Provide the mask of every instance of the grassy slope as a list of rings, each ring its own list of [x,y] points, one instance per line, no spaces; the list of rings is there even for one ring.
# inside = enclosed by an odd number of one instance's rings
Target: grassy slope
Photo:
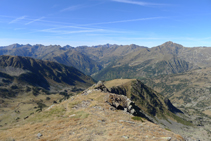
[[[54,62],[48,61],[36,60],[32,58],[27,57],[9,56],[0,56],[0,119],[0,126],[7,126],[7,124],[15,123],[20,121],[24,119],[24,117],[33,115],[35,113],[40,111],[47,106],[49,106],[63,99],[67,99],[69,96],[90,86],[94,83],[94,80],[90,77],[84,74],[78,70],[72,67],[68,67]]]
[[[132,119],[132,116],[122,111],[116,111],[109,110],[110,106],[103,100],[107,93],[96,92],[92,92],[87,95],[79,95],[71,97],[70,99],[59,104],[55,106],[49,110],[29,116],[26,120],[21,119],[21,120],[13,124],[9,125],[0,132],[0,140],[6,140],[10,139],[21,140],[37,140],[36,134],[41,133],[42,135],[41,140],[94,140],[125,140],[125,138],[129,138],[129,140],[164,140],[169,137],[174,140],[183,140],[181,136],[175,134],[170,131],[163,129],[156,125],[147,121],[144,122]],[[79,108],[73,108],[77,106]]]

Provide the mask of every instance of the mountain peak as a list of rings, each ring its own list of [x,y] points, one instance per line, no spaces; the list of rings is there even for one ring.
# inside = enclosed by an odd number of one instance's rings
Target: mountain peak
[[[165,42],[168,43],[173,43],[175,42],[169,41]]]
[[[171,41],[168,41],[162,44],[163,45],[171,45],[175,44],[175,43]]]
[[[175,43],[171,41],[168,41],[164,43],[160,46],[163,46],[170,47],[177,46],[184,47],[182,45]]]
[[[179,50],[183,48],[183,46],[179,44],[175,43],[171,41],[167,41],[169,42],[166,42],[159,46],[158,47],[164,52],[172,54],[178,54]]]
[[[67,45],[62,47],[65,49],[73,48],[75,47],[69,46],[71,45]]]
[[[11,49],[21,47],[24,45],[16,43],[11,45],[10,45],[6,48]]]
[[[108,44],[101,45],[91,46],[95,48],[101,47],[105,47],[110,48],[108,47],[118,46],[116,44],[112,44],[106,43]]]

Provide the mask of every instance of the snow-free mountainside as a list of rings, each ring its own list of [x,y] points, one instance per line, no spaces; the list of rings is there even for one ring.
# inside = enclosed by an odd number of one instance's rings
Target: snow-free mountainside
[[[211,131],[211,86],[211,65],[210,61],[211,55],[211,47],[185,47],[179,44],[169,41],[161,45],[150,48],[133,44],[129,45],[114,45],[108,44],[89,47],[85,46],[76,47],[66,46],[62,47],[57,45],[44,46],[39,44],[35,45],[25,45],[15,44],[0,48],[0,140],[39,140],[78,140],[206,140],[210,141]],[[133,104],[124,105],[128,98]],[[22,131],[23,134],[18,133]]]

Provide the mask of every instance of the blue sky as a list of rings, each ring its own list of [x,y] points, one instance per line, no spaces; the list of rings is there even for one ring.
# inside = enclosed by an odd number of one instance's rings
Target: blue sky
[[[159,45],[167,41],[172,41],[188,47],[203,46],[207,46],[211,47],[211,0],[58,0],[0,0],[0,46],[6,46],[14,43],[25,44],[61,45],[62,46],[66,45],[75,46],[87,45],[89,46],[109,43],[112,44],[120,44],[124,45],[129,44],[136,44],[151,47]]]

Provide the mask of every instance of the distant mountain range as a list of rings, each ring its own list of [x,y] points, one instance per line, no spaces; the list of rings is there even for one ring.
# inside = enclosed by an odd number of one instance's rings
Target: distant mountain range
[[[6,55],[25,56],[32,57],[38,59],[54,61],[68,66],[72,66],[78,69],[86,74],[91,75],[97,80],[110,80],[116,78],[131,78],[150,77],[157,76],[165,74],[173,74],[185,72],[195,69],[204,67],[211,66],[211,48],[203,47],[194,47],[196,48],[183,47],[182,45],[174,43],[170,41],[161,45],[151,48],[149,48],[132,44],[130,45],[112,45],[110,44],[94,46],[90,47],[86,46],[81,46],[75,48],[67,45],[63,47],[56,45],[45,46],[43,45],[23,45],[15,44],[7,46],[0,48],[0,55]]]
[[[32,57],[38,59],[54,61],[68,66],[72,66],[89,75],[96,73],[103,69],[104,67],[120,57],[132,52],[134,52],[140,49],[141,48],[145,48],[145,47],[134,45],[127,46],[119,45],[112,45],[108,44],[106,45],[92,46],[94,47],[83,46],[75,48],[67,45],[63,47],[55,45],[46,46],[38,44],[33,46],[29,44],[25,45],[15,44],[7,46],[5,46],[0,48],[0,55],[8,55],[21,56]]]
[[[133,45],[135,44],[127,45],[120,45],[110,44],[94,46],[90,47],[86,46],[75,47],[75,48],[68,45],[63,47],[56,45],[45,46],[40,44],[34,45],[26,45],[14,44],[9,46],[1,47],[0,50],[0,55],[29,56],[38,59],[47,60],[57,62],[63,64],[67,66],[72,66],[78,69],[84,73],[92,76],[96,80],[110,80],[120,78],[135,78],[144,81],[151,87],[154,87],[154,83],[149,83],[155,80],[155,77],[159,79],[167,75],[184,73],[192,71],[196,69],[203,69],[211,67],[211,48],[207,47],[195,47],[193,48],[185,47],[179,44],[170,41],[161,45],[151,48],[143,46]],[[53,73],[51,74],[44,74],[57,82],[62,81],[65,77],[61,78],[57,76],[58,74]],[[160,90],[156,89],[160,92],[166,95],[171,98],[170,93],[166,90],[170,88],[163,88]],[[49,87],[48,83],[44,81],[38,85],[45,87]],[[5,56],[1,58],[2,62],[5,58]],[[18,70],[17,72],[22,72],[22,70]],[[39,70],[43,70],[42,66]],[[184,101],[187,101],[184,96]],[[71,81],[66,83],[72,83]],[[32,71],[28,69],[27,71]],[[172,85],[172,89],[174,88]]]
[[[53,61],[69,66],[73,66],[78,69],[87,74],[91,74],[98,71],[102,69],[102,66],[98,63],[87,56],[77,51],[70,47],[65,47],[63,48],[59,46],[50,46],[36,45],[32,46],[28,44],[29,45],[24,45],[14,44],[0,49],[0,55],[8,55],[19,56],[32,57],[36,59],[39,59]]]

